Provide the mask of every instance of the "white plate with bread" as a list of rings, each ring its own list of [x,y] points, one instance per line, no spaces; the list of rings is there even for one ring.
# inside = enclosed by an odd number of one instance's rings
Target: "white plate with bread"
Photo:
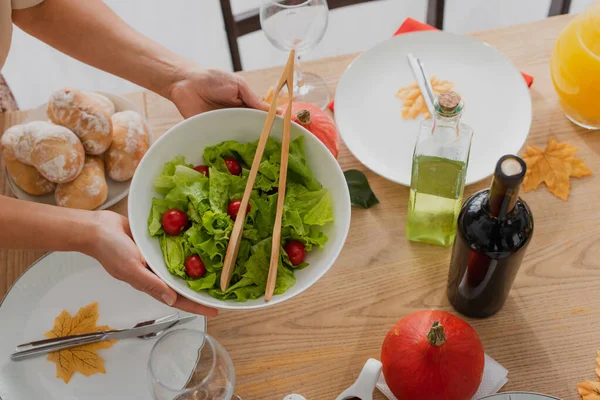
[[[152,135],[147,121],[137,106],[122,97],[106,93],[83,92],[72,88],[63,88],[52,93],[49,102],[31,111],[23,124],[11,127],[3,134],[1,142],[2,155],[5,162],[9,185],[17,198],[25,200],[66,207],[92,210],[108,208],[127,196],[131,178],[141,159],[152,143]]]

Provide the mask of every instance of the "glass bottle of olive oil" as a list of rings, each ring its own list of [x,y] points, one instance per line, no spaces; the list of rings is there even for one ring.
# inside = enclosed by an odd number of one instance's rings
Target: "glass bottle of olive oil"
[[[456,92],[447,92],[439,95],[435,103],[436,114],[430,119],[422,122],[413,157],[411,183],[406,233],[408,240],[449,247],[453,243],[456,233],[456,223],[461,207],[473,131],[468,125],[460,122],[463,106],[462,100]]]

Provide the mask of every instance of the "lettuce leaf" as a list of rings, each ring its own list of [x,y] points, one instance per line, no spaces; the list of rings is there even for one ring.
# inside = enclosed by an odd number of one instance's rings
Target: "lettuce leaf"
[[[231,177],[232,175],[227,172],[222,172],[213,167],[211,167],[209,171],[210,176],[209,183],[209,198],[210,206],[212,211],[226,213],[229,200],[229,191],[231,184]]]
[[[198,279],[192,280],[187,281],[189,287],[196,291],[204,290],[207,289],[211,289],[215,284],[217,280],[217,274],[213,272],[214,273],[209,273]]]
[[[291,142],[289,147],[288,166],[288,178],[293,182],[299,183],[306,187],[309,190],[313,191],[321,189],[321,184],[317,181],[308,165],[304,150],[304,137],[300,136]]]
[[[189,255],[184,248],[184,238],[180,236],[171,236],[164,233],[159,239],[163,256],[169,272],[182,278],[187,278],[184,263],[187,256]]]
[[[322,189],[315,191],[310,191],[303,186],[298,184],[290,183],[287,188],[284,206],[289,210],[293,210],[297,211],[303,223],[310,225],[317,225],[321,226],[334,220],[333,213],[333,201],[330,194],[326,189]]]
[[[151,236],[157,236],[163,234],[164,232],[162,228],[162,221],[161,223],[162,216],[169,208],[166,201],[164,199],[152,198],[152,205],[148,221],[148,226],[149,232]]]
[[[166,195],[175,185],[173,178],[175,174],[177,166],[184,166],[192,168],[192,164],[186,164],[184,156],[177,156],[171,161],[164,164],[162,174],[155,178],[154,183],[154,187],[157,192],[161,194]]]

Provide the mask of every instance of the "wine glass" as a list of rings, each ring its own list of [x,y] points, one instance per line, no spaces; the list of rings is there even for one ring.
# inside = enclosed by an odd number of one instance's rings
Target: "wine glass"
[[[181,329],[166,333],[156,342],[151,351],[148,366],[151,390],[155,400],[226,400],[241,399],[233,394],[235,383],[235,373],[232,361],[227,351],[213,338],[201,331],[186,329]]]
[[[328,22],[328,6],[326,0],[264,0],[260,9],[260,18],[262,30],[273,45],[280,50],[287,51],[294,49],[296,56],[294,72],[294,100],[309,102],[323,108],[329,103],[330,97],[325,81],[318,75],[310,73],[302,73],[300,66],[300,57],[316,46],[324,36]]]

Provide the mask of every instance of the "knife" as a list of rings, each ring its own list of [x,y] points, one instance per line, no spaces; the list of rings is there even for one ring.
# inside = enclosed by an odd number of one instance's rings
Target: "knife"
[[[142,336],[169,329],[177,325],[181,325],[194,320],[197,316],[188,316],[173,320],[168,320],[163,322],[159,322],[149,325],[136,327],[128,329],[105,331],[47,339],[27,343],[17,346],[16,352],[11,355],[11,359],[15,361],[72,347],[108,340],[116,340]]]
[[[435,96],[432,88],[427,74],[425,71],[424,66],[420,59],[414,56],[410,53],[408,53],[407,56],[409,63],[420,90],[423,95],[424,100],[431,116],[433,118],[435,114],[435,109],[434,105],[435,101]]]

